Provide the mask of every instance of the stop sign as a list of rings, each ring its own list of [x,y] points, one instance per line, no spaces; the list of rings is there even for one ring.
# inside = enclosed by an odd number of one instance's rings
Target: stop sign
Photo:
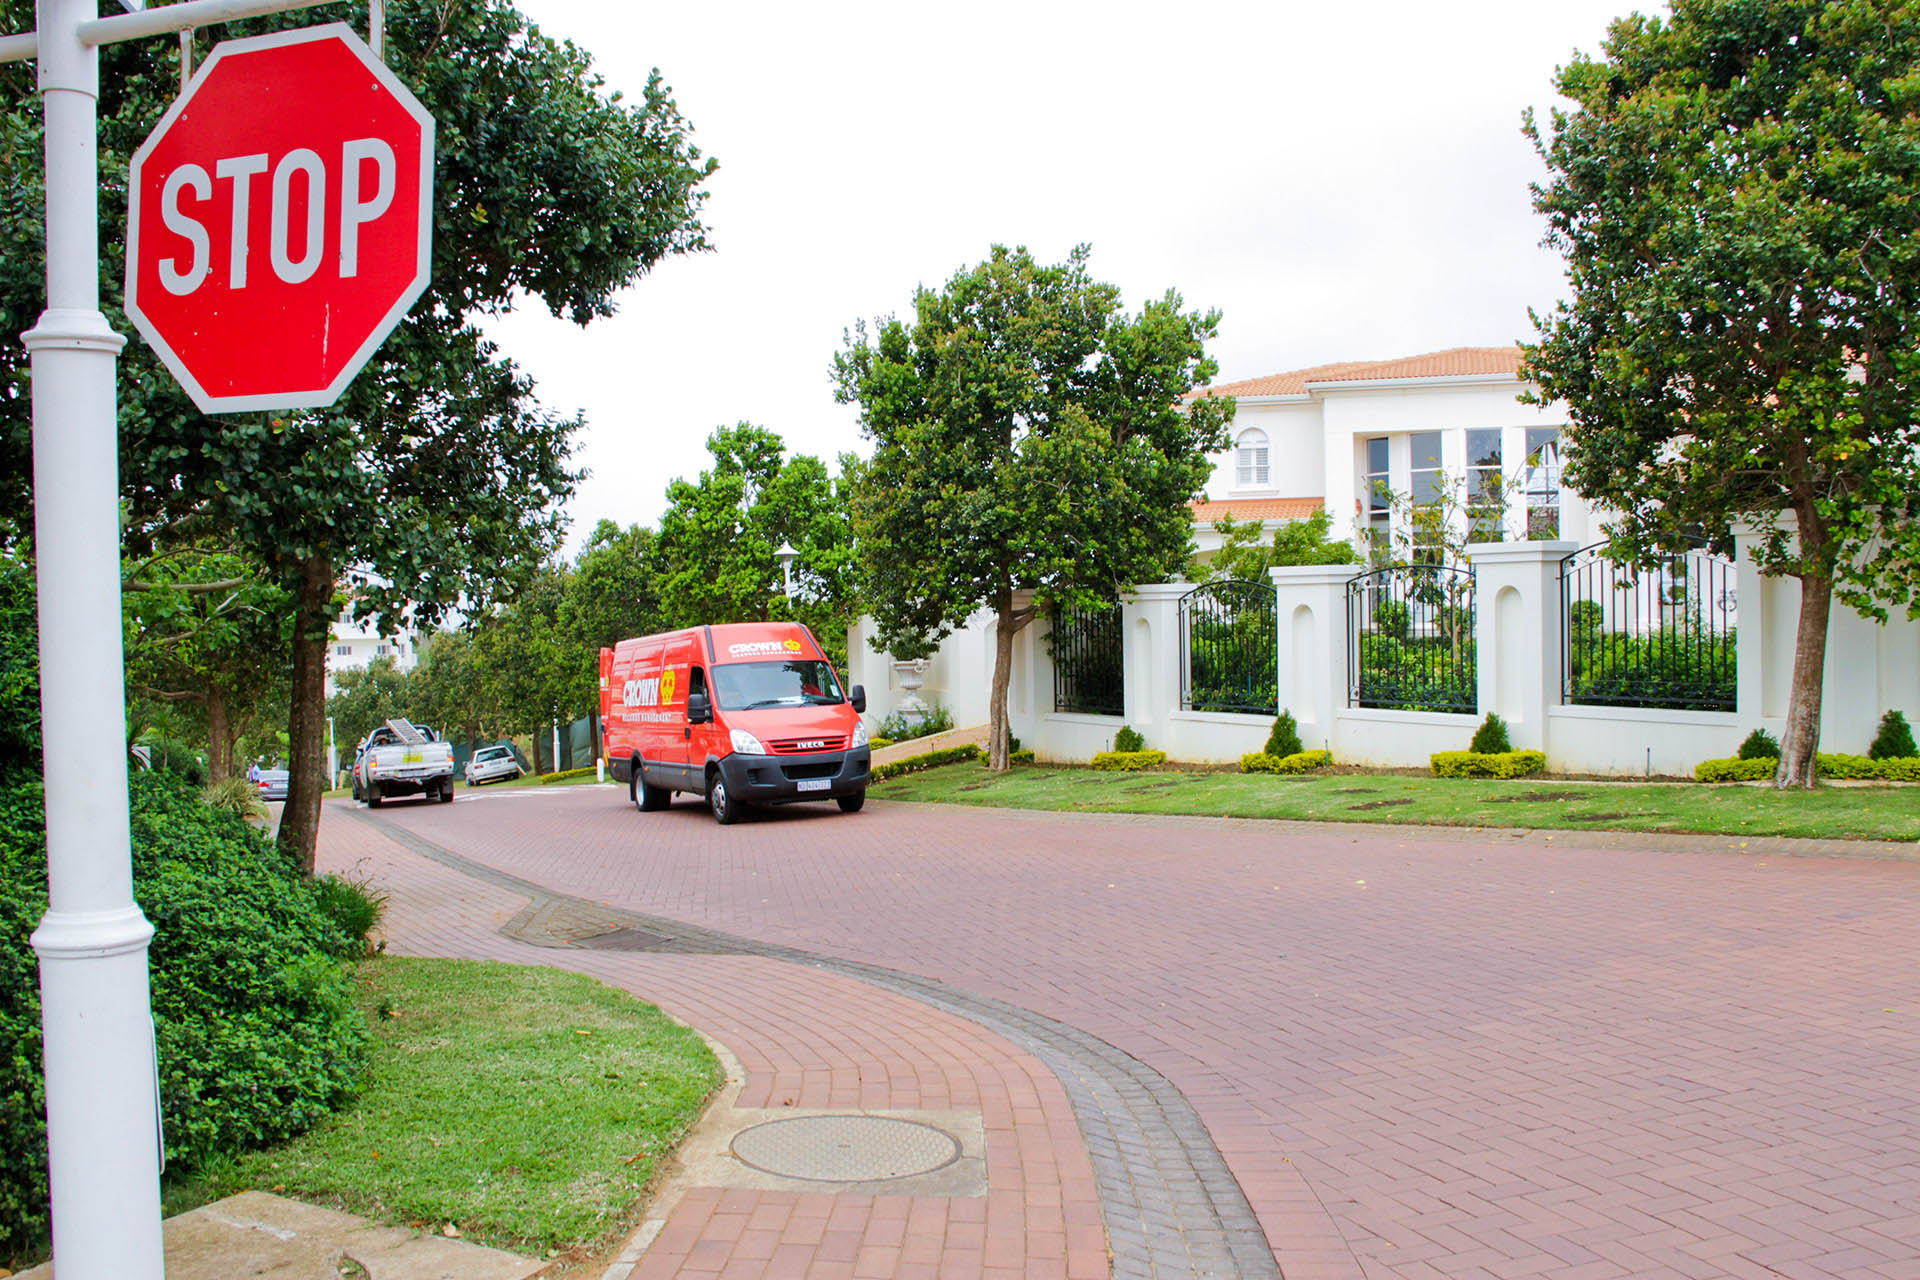
[[[428,284],[434,122],[414,97],[346,25],[332,24],[221,43],[215,48],[130,162],[126,308],[131,320],[204,412],[319,406],[333,402]]]

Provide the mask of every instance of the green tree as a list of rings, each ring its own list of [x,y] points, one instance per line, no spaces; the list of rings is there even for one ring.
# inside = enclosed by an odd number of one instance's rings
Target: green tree
[[[876,452],[854,477],[851,505],[869,605],[885,648],[903,657],[920,656],[982,606],[996,616],[996,661],[990,700],[992,768],[1008,767],[1007,698],[1014,637],[1045,606],[1095,607],[1140,581],[1172,576],[1187,564],[1191,549],[1190,503],[1210,472],[1209,453],[1224,449],[1232,399],[1202,398],[1183,408],[1180,397],[1217,371],[1203,344],[1217,332],[1218,313],[1187,313],[1173,290],[1135,315],[1123,313],[1118,287],[1090,279],[1084,244],[1057,266],[1039,266],[1026,250],[995,246],[986,262],[957,273],[941,291],[917,289],[913,324],[887,319],[872,333],[861,323],[834,362],[840,402],[855,404]]]
[[[576,422],[541,410],[528,381],[473,323],[530,295],[580,324],[612,312],[615,294],[669,255],[705,248],[700,185],[710,173],[657,72],[636,104],[606,92],[582,49],[544,36],[503,0],[396,0],[388,6],[386,61],[437,119],[432,285],[335,407],[314,412],[203,417],[139,343],[127,349],[120,389],[122,471],[129,493],[131,554],[151,551],[147,532],[191,516],[225,532],[268,567],[292,596],[291,790],[279,836],[287,852],[311,868],[322,778],[324,656],[338,578],[351,567],[371,572],[376,585],[358,595],[358,607],[377,624],[425,629],[454,605],[477,610],[522,586],[559,540],[562,503],[578,478],[569,461]],[[0,142],[11,180],[0,200],[0,239],[21,249],[0,258],[0,328],[20,332],[41,310],[39,117],[29,68],[0,67],[6,98]],[[161,41],[102,47],[102,181],[123,187],[127,155],[151,129],[177,89],[174,54]],[[16,347],[0,346],[0,484],[25,494],[25,359]],[[124,201],[102,200],[102,244],[123,243]],[[312,22],[308,14],[228,24],[229,36]],[[21,30],[32,24],[25,0],[0,0],[0,29]],[[118,299],[120,267],[113,252],[103,254],[103,297]],[[340,6],[352,20],[364,23],[365,5]],[[128,328],[110,300],[109,320]]]
[[[804,454],[789,457],[779,434],[745,422],[717,429],[707,443],[715,464],[695,481],[675,480],[668,488],[669,507],[662,517],[656,548],[660,569],[660,606],[668,626],[791,619],[808,624],[829,656],[844,665],[847,626],[854,610],[852,528],[843,495],[820,460]],[[789,599],[776,552],[784,543],[795,548],[794,595]]]
[[[1777,787],[1813,785],[1829,612],[1834,597],[1883,620],[1887,604],[1912,604],[1920,572],[1920,201],[1920,7],[1907,0],[1675,0],[1669,21],[1635,15],[1612,24],[1601,59],[1578,57],[1556,74],[1557,88],[1578,107],[1526,128],[1553,175],[1533,196],[1567,262],[1572,297],[1535,322],[1541,336],[1526,358],[1543,396],[1565,402],[1575,425],[1566,435],[1565,480],[1611,513],[1615,554],[1635,562],[1701,531],[1723,541],[1736,521],[1766,530],[1757,558],[1761,573],[1798,578],[1803,596]]]
[[[1362,558],[1350,542],[1329,540],[1331,520],[1326,511],[1316,511],[1304,519],[1288,521],[1275,530],[1267,545],[1261,543],[1262,522],[1256,520],[1236,521],[1230,516],[1215,522],[1213,528],[1222,536],[1222,546],[1205,565],[1196,565],[1191,575],[1202,581],[1229,579],[1267,582],[1269,569],[1278,566],[1358,563]]]
[[[408,718],[413,710],[413,692],[409,673],[400,672],[392,655],[375,657],[367,667],[341,671],[335,678],[336,692],[326,701],[325,712],[334,722],[335,738],[343,760],[350,760],[353,749],[367,734],[390,718]]]

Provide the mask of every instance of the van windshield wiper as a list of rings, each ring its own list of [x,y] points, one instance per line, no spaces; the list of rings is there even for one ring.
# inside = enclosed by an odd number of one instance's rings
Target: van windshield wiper
[[[750,703],[739,709],[748,710],[787,705],[791,705],[788,699],[783,697],[777,697],[769,699],[764,699]]]

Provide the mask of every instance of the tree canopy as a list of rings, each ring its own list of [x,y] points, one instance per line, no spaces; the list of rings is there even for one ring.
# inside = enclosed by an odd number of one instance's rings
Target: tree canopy
[[[1723,541],[1736,521],[1766,529],[1760,571],[1800,579],[1803,604],[1778,785],[1812,784],[1830,599],[1882,616],[1886,604],[1912,604],[1920,569],[1920,273],[1920,201],[1920,7],[1907,0],[1675,0],[1670,21],[1634,15],[1613,24],[1601,59],[1579,57],[1560,70],[1555,84],[1577,107],[1526,127],[1553,175],[1533,192],[1551,243],[1566,255],[1572,298],[1542,317],[1526,360],[1545,397],[1564,401],[1572,417],[1563,471],[1569,484],[1608,510],[1616,554],[1636,561],[1700,532]]]
[[[1006,702],[1013,638],[1048,603],[1078,608],[1107,602],[1137,582],[1172,576],[1186,566],[1191,550],[1190,503],[1211,471],[1207,454],[1225,447],[1230,398],[1181,399],[1218,370],[1204,345],[1217,332],[1218,312],[1188,312],[1172,290],[1134,316],[1123,312],[1119,288],[1092,280],[1084,244],[1059,265],[1038,265],[1026,249],[994,246],[987,261],[956,273],[942,290],[917,289],[912,323],[891,319],[857,327],[834,362],[838,399],[859,405],[861,425],[877,447],[850,487],[854,527],[865,570],[865,601],[887,649],[902,657],[921,656],[983,606],[996,614],[996,662],[991,700],[990,762],[1004,769],[1008,752]]]

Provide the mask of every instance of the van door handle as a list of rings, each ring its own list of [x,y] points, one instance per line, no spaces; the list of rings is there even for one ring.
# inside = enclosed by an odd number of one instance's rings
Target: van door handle
[[[683,728],[683,739],[690,741],[691,735],[691,726],[687,726]]]

